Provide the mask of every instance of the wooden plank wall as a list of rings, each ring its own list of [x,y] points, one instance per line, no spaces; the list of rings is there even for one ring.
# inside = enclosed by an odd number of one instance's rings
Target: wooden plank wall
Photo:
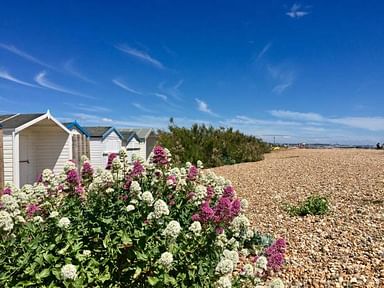
[[[0,127],[0,196],[1,196],[3,191],[4,185],[4,162],[3,145],[3,131]]]
[[[76,134],[72,136],[72,141],[73,159],[72,159],[76,164],[77,167],[80,168],[81,162],[81,156],[86,155],[89,159],[90,157],[90,148],[89,141],[85,135],[82,135]]]

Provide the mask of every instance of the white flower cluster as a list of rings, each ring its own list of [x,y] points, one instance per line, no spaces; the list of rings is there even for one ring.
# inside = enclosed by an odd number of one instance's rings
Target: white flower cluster
[[[59,212],[55,211],[52,211],[49,216],[49,218],[57,218],[55,217],[59,216]]]
[[[195,188],[195,193],[194,202],[196,205],[200,205],[202,202],[207,196],[207,188],[205,186],[198,184]]]
[[[89,257],[91,255],[91,251],[89,250],[83,250],[82,255],[86,257]]]
[[[92,182],[89,187],[89,190],[93,192],[99,192],[104,190],[105,189],[110,188],[114,182],[113,174],[108,170],[100,170],[98,169]]]
[[[219,196],[222,195],[224,188],[231,185],[230,181],[221,176],[217,176],[213,171],[209,170],[206,173],[202,174],[200,178],[202,182],[203,185],[208,186],[212,186],[214,189],[215,194]]]
[[[247,232],[250,226],[250,223],[247,217],[243,214],[241,214],[233,219],[230,226],[231,230],[234,234],[235,237],[239,237],[241,236],[245,237],[247,236]]]
[[[16,198],[11,195],[6,194],[1,197],[1,201],[4,208],[9,211],[13,211],[19,208],[19,206]]]
[[[121,169],[122,168],[122,164],[119,158],[120,157],[115,157],[112,161],[112,169],[113,171],[117,171]]]
[[[160,264],[166,267],[172,264],[173,260],[173,255],[169,252],[166,252],[162,253],[162,254],[159,260],[159,262]]]
[[[215,245],[221,248],[223,248],[227,245],[228,241],[227,237],[225,233],[226,232],[224,232],[220,234],[216,237],[215,244]]]
[[[197,163],[197,168],[202,169],[204,168],[203,163],[201,160],[198,160]]]
[[[3,231],[7,232],[12,230],[14,226],[13,220],[11,216],[7,211],[1,210],[0,213],[0,227]]]
[[[59,220],[58,225],[58,227],[66,229],[70,226],[71,222],[69,219],[70,218],[64,217],[63,217]]]
[[[154,217],[157,219],[161,218],[164,215],[169,215],[169,211],[168,206],[163,200],[159,199],[154,203]]]
[[[55,176],[52,170],[48,169],[44,169],[41,176],[42,177],[42,181],[45,182],[51,182],[55,177]],[[68,170],[69,168],[69,164],[67,168]],[[74,165],[74,164],[72,161],[71,163]]]
[[[249,203],[247,199],[244,198],[240,200],[241,207],[241,211],[243,212],[247,211],[249,207]]]
[[[75,170],[76,168],[76,166],[74,162],[69,160],[65,163],[64,168],[64,172],[67,173],[68,171]]]
[[[223,255],[225,259],[227,259],[231,260],[234,266],[235,268],[237,264],[239,260],[239,258],[238,251],[230,250],[226,249],[223,251]]]
[[[147,204],[148,206],[152,206],[153,204],[154,199],[152,193],[149,191],[145,191],[144,193],[143,191],[142,198],[143,202]]]
[[[266,270],[267,268],[267,264],[268,262],[266,257],[264,256],[260,256],[257,260],[255,264],[258,269]]]
[[[133,211],[135,210],[135,206],[131,204],[129,204],[126,208],[127,213],[128,212]]]
[[[196,235],[196,236],[200,235],[202,229],[201,224],[199,221],[195,221],[190,225],[189,230],[190,231]]]
[[[247,276],[245,277],[253,276],[254,270],[253,265],[248,263],[246,264],[245,264],[242,271],[242,275]]]
[[[77,277],[77,270],[75,265],[71,264],[65,264],[61,269],[61,274],[64,280],[75,280]]]
[[[137,199],[141,199],[142,196],[141,187],[138,181],[132,181],[130,188],[130,190],[134,195]]]
[[[268,285],[268,288],[284,288],[284,284],[282,280],[278,278],[273,279]]]
[[[233,271],[234,267],[233,263],[230,259],[222,258],[217,265],[215,270],[217,274],[223,275],[227,274],[231,274]]]
[[[231,278],[227,275],[225,276],[221,276],[217,282],[214,284],[216,284],[215,287],[220,288],[230,288],[232,287]]]
[[[179,235],[181,231],[181,227],[178,221],[173,220],[171,221],[170,221],[162,233],[163,236],[168,237],[174,239],[176,239],[178,235]]]

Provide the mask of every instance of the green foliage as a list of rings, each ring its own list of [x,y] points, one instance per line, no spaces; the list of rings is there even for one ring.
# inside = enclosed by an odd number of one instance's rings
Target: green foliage
[[[168,161],[171,157],[166,150],[157,147],[154,161],[147,163],[136,161],[132,164],[127,163],[127,152],[123,151],[112,161],[111,170],[94,172],[84,164],[80,171],[83,178],[79,181],[73,176],[77,170],[70,162],[61,175],[53,175],[52,171],[43,170],[42,183],[26,186],[21,189],[7,187],[9,195],[0,196],[0,211],[4,217],[0,219],[0,287],[156,287],[222,287],[215,284],[223,278],[232,282],[232,287],[249,287],[248,285],[263,282],[268,274],[267,267],[259,267],[252,262],[256,257],[260,257],[272,242],[270,238],[259,234],[252,228],[244,214],[245,202],[236,210],[233,206],[241,201],[229,192],[229,181],[210,173],[206,173],[188,164],[180,168],[175,167]],[[193,223],[201,223],[191,219],[195,215],[202,212],[200,206],[210,187],[209,205],[213,207],[224,197],[232,207],[227,207],[225,211],[238,211],[232,223],[226,218],[202,222],[199,230],[191,229]],[[228,252],[243,256],[242,263],[236,260],[231,264],[234,271],[240,269],[245,262],[255,266],[255,273],[251,275],[234,273],[229,275],[217,273],[216,268],[219,262],[228,257]],[[170,222],[177,222],[180,230],[172,230],[174,239],[165,234]],[[167,253],[173,258],[167,262],[162,257]],[[223,229],[222,234],[217,233],[218,226]],[[226,187],[228,196],[222,196]],[[40,209],[31,209],[31,203]],[[74,191],[73,183],[78,185]]]
[[[158,132],[158,140],[159,144],[169,148],[174,158],[174,161],[179,164],[188,161],[195,163],[200,159],[206,167],[215,167],[230,164],[258,161],[263,159],[263,154],[270,151],[270,146],[266,143],[256,137],[243,134],[230,128],[226,129],[225,128],[215,129],[215,127],[195,124],[189,129],[182,127],[177,127],[171,122],[169,128],[169,132],[163,131]]]
[[[292,216],[296,216],[317,215],[321,215],[326,214],[329,210],[329,204],[327,199],[328,198],[317,195],[312,195],[314,196],[308,196],[306,200],[298,204],[297,206],[293,205],[286,205],[286,209],[288,213]]]

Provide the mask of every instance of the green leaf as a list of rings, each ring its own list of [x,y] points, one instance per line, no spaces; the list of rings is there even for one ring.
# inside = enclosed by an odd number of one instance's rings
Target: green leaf
[[[36,274],[36,278],[40,280],[41,279],[43,279],[49,276],[50,274],[50,269],[48,268],[45,269],[40,272],[41,273]]]
[[[151,286],[155,286],[159,281],[160,280],[156,277],[148,277],[148,282]]]
[[[136,279],[140,276],[142,269],[139,267],[137,267],[133,276],[134,279]]]

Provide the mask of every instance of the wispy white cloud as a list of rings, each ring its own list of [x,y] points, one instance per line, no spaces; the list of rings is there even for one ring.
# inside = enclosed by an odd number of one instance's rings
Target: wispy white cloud
[[[76,77],[77,78],[89,83],[95,84],[95,81],[92,80],[85,76],[77,70],[75,66],[74,65],[74,59],[70,59],[64,63],[64,69],[72,75]]]
[[[184,79],[180,79],[179,81],[172,85],[165,85],[168,83],[164,82],[160,82],[157,88],[165,94],[169,95],[175,99],[177,100],[181,100],[182,98],[182,94],[180,90],[180,88],[183,84],[184,83]]]
[[[165,66],[158,60],[149,55],[147,52],[136,49],[131,47],[127,45],[119,44],[121,45],[116,45],[115,48],[136,58],[160,69],[165,69]]]
[[[273,88],[272,87],[272,92],[279,95],[281,94],[287,89],[293,85],[296,77],[293,69],[288,68],[281,65],[279,66],[268,65],[267,70],[269,74],[275,82],[277,82]]]
[[[38,86],[21,80],[16,78],[10,74],[10,73],[5,70],[0,68],[0,78],[22,85],[30,87],[39,88]]]
[[[153,111],[149,109],[138,103],[132,103],[133,106],[140,110],[144,112],[149,113],[153,112]]]
[[[267,52],[270,48],[271,47],[271,43],[270,42],[266,44],[263,48],[258,54],[256,58],[256,60],[260,60]]]
[[[298,19],[307,15],[311,12],[307,11],[306,10],[305,12],[306,8],[301,6],[300,4],[294,3],[291,7],[286,13],[286,15],[292,18],[296,18]]]
[[[54,67],[46,63],[31,55],[26,52],[23,51],[12,45],[8,45],[3,43],[0,43],[0,48],[1,48],[10,52],[25,59],[29,61],[40,65],[50,69],[56,70]]]
[[[285,110],[272,110],[268,112],[273,116],[279,118],[289,119],[294,120],[313,121],[324,121],[324,117],[319,114],[310,112],[304,113],[300,112],[296,112]]]
[[[160,93],[154,93],[152,94],[159,98],[163,100],[163,101],[167,101],[168,100],[168,96]]]
[[[195,100],[197,104],[197,109],[200,111],[217,117],[218,115],[215,113],[209,108],[207,103],[202,100],[201,100],[197,98],[195,98]]]
[[[78,96],[91,99],[95,99],[95,98],[69,89],[61,86],[50,81],[46,78],[46,74],[48,74],[44,71],[42,72],[41,72],[35,76],[35,80],[40,86],[59,92],[76,96]]]
[[[98,113],[103,113],[110,112],[113,111],[109,108],[102,106],[98,106],[86,104],[79,103],[73,104],[75,103],[64,103],[74,109],[87,112]]]
[[[340,124],[355,128],[359,128],[368,130],[373,131],[384,131],[384,117],[344,117],[340,118],[334,118],[328,119],[328,121],[336,124]]]
[[[129,87],[128,85],[124,83],[120,80],[116,79],[113,79],[112,82],[116,85],[125,90],[131,93],[139,95],[143,95],[143,93],[134,89]]]
[[[273,116],[282,119],[287,119],[291,120],[304,122],[306,125],[313,126],[314,122],[321,123],[325,125],[339,124],[340,125],[372,131],[384,131],[384,117],[380,116],[354,117],[349,116],[343,117],[326,117],[320,114],[316,113],[309,112],[305,113],[285,110],[272,110],[268,112]]]

